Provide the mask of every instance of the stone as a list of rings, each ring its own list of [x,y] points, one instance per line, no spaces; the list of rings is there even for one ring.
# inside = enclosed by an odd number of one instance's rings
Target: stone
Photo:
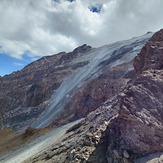
[[[123,152],[123,156],[128,159],[129,157],[129,155],[127,151],[125,149]]]
[[[123,158],[123,162],[126,163],[133,163],[127,159],[128,158]]]
[[[68,155],[69,161],[71,161],[75,160],[75,156],[76,152],[75,154],[76,150],[74,148],[72,151],[71,149],[69,156]]]
[[[137,73],[140,73],[144,71],[144,70],[151,69],[163,69],[163,42],[162,37],[163,29],[159,30],[161,31],[156,32],[153,36],[148,42],[142,49],[140,53],[137,55],[133,61],[133,64],[135,69]]]
[[[122,157],[120,153],[118,152],[120,151],[114,150],[113,151],[114,156],[118,159]]]
[[[48,151],[47,154],[46,158],[49,159],[50,159],[54,156],[54,152],[52,151]]]

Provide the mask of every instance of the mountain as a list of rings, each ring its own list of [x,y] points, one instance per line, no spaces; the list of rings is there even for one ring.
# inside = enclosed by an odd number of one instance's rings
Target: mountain
[[[1,128],[8,127],[18,130],[23,130],[30,126],[36,128],[51,127],[60,126],[67,123],[86,116],[90,112],[98,108],[102,103],[120,92],[126,84],[132,77],[134,72],[132,65],[132,60],[152,35],[152,33],[148,33],[140,37],[133,38],[129,40],[116,42],[112,44],[97,48],[93,48],[87,45],[80,46],[69,53],[62,52],[58,54],[44,57],[28,65],[20,71],[5,76],[0,78],[0,120]]]
[[[42,58],[32,63],[19,72],[1,78],[1,88],[5,87],[1,94],[2,101],[8,98],[8,104],[1,106],[1,124],[5,133],[14,134],[4,128],[8,126],[19,131],[16,139],[28,139],[29,144],[24,144],[16,150],[0,157],[0,162],[11,163],[19,162],[32,163],[43,162],[52,163],[88,163],[143,163],[147,162],[152,163],[156,163],[163,162],[163,83],[163,29],[154,34],[151,33],[125,41],[121,41],[98,48],[93,48],[87,45],[79,47],[70,53],[60,53],[56,55]],[[20,108],[17,102],[9,104],[13,97],[11,92],[15,92],[15,97],[20,97]],[[30,141],[31,137],[37,132],[36,140]],[[36,100],[40,98],[40,103]],[[39,132],[43,132],[41,137]],[[24,118],[20,119],[23,114]],[[55,83],[59,83],[56,87]],[[9,114],[11,110],[13,114]],[[1,135],[1,142],[3,140]],[[8,107],[2,107],[8,105]]]
[[[163,30],[160,30],[149,40],[138,55],[134,58],[133,63],[135,71],[134,77],[130,80],[122,91],[109,100],[107,100],[99,107],[94,111],[87,115],[85,119],[79,122],[67,130],[66,135],[57,143],[51,146],[40,154],[25,162],[60,162],[74,163],[78,162],[115,163],[130,163],[135,161],[137,163],[143,162],[156,163],[162,162],[163,158],[159,152],[163,152],[163,97],[162,99],[163,91]],[[153,154],[157,158],[148,157],[149,154]],[[147,156],[145,158],[137,159],[143,156]]]

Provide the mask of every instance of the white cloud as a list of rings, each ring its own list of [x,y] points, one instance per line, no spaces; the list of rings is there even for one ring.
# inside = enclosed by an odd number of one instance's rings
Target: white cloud
[[[13,64],[13,65],[18,66],[23,66],[24,64],[16,62],[14,63]]]
[[[107,1],[101,0],[78,0],[71,2],[64,0],[55,1],[53,0],[27,0],[23,1],[17,0],[0,0],[0,20],[1,24],[0,29],[0,53],[6,53],[16,58],[21,58],[23,54],[28,53],[29,56],[34,57],[50,54],[54,54],[61,51],[69,51],[78,46],[85,43],[94,46],[100,46],[115,41],[128,38],[146,33],[148,31],[156,31],[163,27],[163,16],[162,11],[163,1],[161,0],[111,0]],[[98,5],[101,4],[102,8],[100,13],[94,13],[90,11],[89,7]]]

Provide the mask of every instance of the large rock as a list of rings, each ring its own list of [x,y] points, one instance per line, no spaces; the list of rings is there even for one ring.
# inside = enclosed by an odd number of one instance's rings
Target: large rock
[[[135,69],[137,73],[140,73],[145,70],[150,69],[163,69],[163,33],[163,29],[162,29],[154,35],[142,49],[140,53],[138,55],[134,60],[133,64]]]

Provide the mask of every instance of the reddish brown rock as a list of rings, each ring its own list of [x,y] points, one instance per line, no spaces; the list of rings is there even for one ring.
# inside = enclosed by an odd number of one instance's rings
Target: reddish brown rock
[[[141,51],[135,59],[134,58],[133,64],[135,69],[137,73],[140,73],[145,70],[150,69],[163,69],[163,33],[163,29],[160,30],[160,31],[153,35],[151,39],[148,42],[142,49]]]
[[[56,55],[48,56],[42,58],[30,64],[20,71],[0,78],[0,123],[1,127],[5,127],[9,126],[15,129],[25,129],[29,126],[36,127],[56,126],[61,125],[85,116],[92,111],[98,108],[102,103],[116,95],[121,91],[130,79],[134,76],[134,72],[131,66],[131,61],[140,50],[140,49],[146,42],[150,38],[152,34],[148,34],[143,36],[126,41],[122,41],[98,48],[91,48],[90,46],[86,45],[81,46],[68,53],[63,52]]]
[[[67,53],[63,52],[55,55],[49,56],[44,57],[28,65],[20,71],[14,72],[11,74],[0,78],[0,126],[3,127],[9,126],[17,129],[25,128],[32,124],[36,119],[43,111],[47,106],[51,97],[54,93],[54,92],[60,85],[65,78],[78,68],[89,63],[81,63],[81,62],[77,64],[72,66],[68,65],[71,60],[79,55],[84,55],[84,53],[89,51],[92,47],[85,45],[76,48],[73,52]],[[62,63],[68,63],[67,64]]]
[[[46,155],[41,154],[34,159],[34,161],[39,162],[40,160],[49,161],[54,160],[58,162],[86,162],[109,163],[113,162],[122,163],[126,162],[129,163],[133,163],[135,159],[152,153],[163,152],[163,80],[163,70],[160,66],[163,53],[156,53],[158,49],[162,49],[162,44],[163,38],[157,37],[155,36],[163,36],[163,30],[161,30],[145,45],[145,49],[151,46],[151,42],[158,45],[153,52],[153,48],[149,48],[148,50],[142,50],[139,56],[142,62],[138,62],[137,56],[134,61],[134,66],[136,70],[137,74],[125,87],[122,92],[115,96],[110,100],[108,100],[102,105],[88,115],[82,124],[75,126],[68,131],[67,135],[62,142],[65,146],[63,147],[58,144],[59,148],[55,148],[54,146],[49,147],[49,150],[53,152],[52,157],[47,159]],[[154,65],[150,62],[151,58],[156,58],[159,56]],[[98,99],[94,92],[92,98]],[[101,93],[99,97],[103,97]]]
[[[130,63],[126,64],[124,64],[111,68],[106,69],[101,75],[93,80],[87,81],[82,87],[75,90],[72,96],[72,98],[68,104],[66,110],[66,112],[64,112],[49,125],[52,126],[58,126],[60,121],[60,125],[64,124],[68,121],[70,121],[74,119],[82,118],[92,111],[97,109],[102,103],[116,95],[121,91],[122,91],[127,83],[131,78],[133,75],[134,77],[134,72],[130,71],[128,72],[129,67],[130,69]]]

